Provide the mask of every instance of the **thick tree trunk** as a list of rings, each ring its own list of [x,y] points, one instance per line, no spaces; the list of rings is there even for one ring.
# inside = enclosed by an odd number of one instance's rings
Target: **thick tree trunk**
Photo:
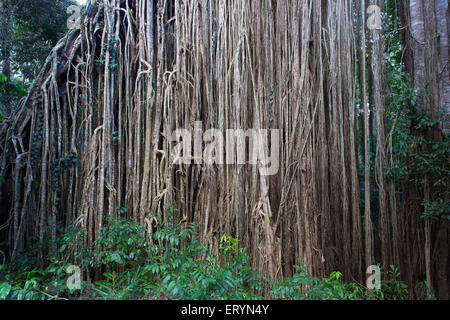
[[[444,120],[448,119],[449,66],[448,59],[449,55],[448,40],[448,1],[440,1],[410,0],[409,5],[411,48],[413,60],[412,73],[414,89],[419,93],[421,98],[417,112],[427,114],[432,118],[441,120],[441,128],[430,128],[426,133],[413,131],[417,134],[424,134],[430,139],[441,141],[448,132]],[[417,238],[412,241],[422,245],[425,258],[424,267],[427,281],[435,294],[440,297],[448,297],[449,288],[442,283],[448,283],[448,250],[442,250],[443,246],[448,248],[448,228],[448,223],[444,221],[437,221],[427,217],[424,224],[420,226],[423,230],[423,239]],[[425,205],[423,210],[426,210],[430,202],[434,201],[433,195],[435,191],[430,180],[429,174],[425,173],[419,178],[426,182],[421,196]],[[410,215],[422,214],[416,209],[413,213],[407,212],[411,219],[417,219]],[[418,196],[416,190],[410,190],[414,197]]]
[[[439,60],[438,63],[439,85],[439,97],[440,111],[443,115],[442,123],[444,132],[448,135],[450,132],[450,62],[450,48],[449,44],[450,32],[450,21],[449,4],[448,0],[436,0],[436,15],[437,23],[438,45]]]
[[[410,5],[409,9],[410,13],[411,33],[412,41],[411,41],[414,54],[413,61],[413,75],[414,85],[416,89],[420,89],[424,85],[425,75],[425,49],[426,43],[425,34],[424,9],[423,0],[410,0]]]

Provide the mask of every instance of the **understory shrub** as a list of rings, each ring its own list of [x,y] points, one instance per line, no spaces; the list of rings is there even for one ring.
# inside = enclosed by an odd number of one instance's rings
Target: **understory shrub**
[[[222,237],[216,253],[200,243],[196,238],[196,225],[191,223],[183,227],[173,222],[173,216],[176,210],[172,208],[167,215],[165,221],[156,225],[153,232],[142,225],[122,218],[111,219],[92,246],[87,248],[80,244],[85,235],[75,229],[67,231],[58,240],[58,251],[50,257],[46,266],[39,268],[22,266],[38,259],[32,259],[29,255],[20,259],[27,259],[0,268],[0,299],[116,299],[161,299],[218,300],[227,299],[240,300],[265,299],[314,300],[404,299],[408,297],[407,286],[401,281],[397,269],[393,267],[384,274],[384,279],[379,290],[369,291],[359,284],[343,282],[342,273],[334,272],[328,277],[321,279],[311,277],[309,271],[303,266],[295,266],[295,274],[291,277],[279,280],[264,278],[250,267],[248,255],[245,248],[238,248],[238,240],[230,236]],[[82,272],[81,291],[68,285],[68,267],[73,264],[78,265]]]

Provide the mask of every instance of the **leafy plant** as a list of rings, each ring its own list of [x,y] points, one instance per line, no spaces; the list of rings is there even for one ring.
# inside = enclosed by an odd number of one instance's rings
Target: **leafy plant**
[[[107,227],[101,230],[100,234],[93,247],[85,251],[83,257],[83,267],[90,268],[99,268],[106,266],[113,268],[119,266],[133,269],[138,266],[148,262],[149,253],[147,247],[147,243],[146,232],[143,226],[128,220],[121,218],[111,218]]]
[[[400,280],[400,274],[398,268],[392,265],[391,265],[387,271],[382,272],[382,277],[386,278],[382,280],[380,289],[376,289],[369,293],[369,297],[372,297],[379,300],[403,300],[408,299],[409,294],[408,287],[404,282]]]
[[[219,252],[215,253],[203,245],[196,239],[197,227],[192,223],[183,227],[175,222],[177,211],[174,207],[167,207],[164,217],[155,217],[157,222],[152,232],[140,224],[123,218],[110,218],[92,247],[82,247],[80,241],[85,236],[76,229],[70,229],[58,239],[58,252],[51,258],[48,266],[43,269],[31,269],[20,273],[12,278],[8,275],[6,282],[0,282],[0,299],[55,299],[70,298],[79,293],[68,288],[66,269],[74,260],[96,280],[90,282],[82,281],[83,294],[91,298],[111,300],[138,299],[179,299],[200,300],[215,299],[250,300],[267,298],[297,300],[346,300],[369,299],[406,299],[408,293],[406,285],[399,280],[398,270],[392,267],[387,273],[379,290],[369,291],[354,283],[344,283],[342,273],[334,272],[328,277],[321,279],[311,276],[305,266],[295,266],[295,274],[291,277],[279,280],[265,278],[251,268],[250,259],[245,248],[238,248],[239,240],[231,236],[221,236],[219,246]],[[95,278],[101,272],[101,278]]]

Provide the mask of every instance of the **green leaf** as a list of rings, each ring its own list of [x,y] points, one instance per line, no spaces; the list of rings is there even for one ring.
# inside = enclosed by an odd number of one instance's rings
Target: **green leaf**
[[[8,282],[3,282],[1,283],[0,284],[0,298],[1,300],[5,300],[8,296],[11,291],[12,287]]]
[[[112,261],[122,265],[123,264],[123,260],[122,259],[118,253],[114,253],[111,255],[111,259]]]

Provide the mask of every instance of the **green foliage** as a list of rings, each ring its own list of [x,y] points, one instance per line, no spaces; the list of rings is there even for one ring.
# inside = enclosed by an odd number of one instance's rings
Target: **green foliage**
[[[421,100],[425,91],[420,93],[407,90],[400,99],[405,105],[400,112],[399,122],[394,133],[392,154],[394,161],[387,171],[387,175],[388,179],[393,179],[400,185],[409,183],[413,183],[417,188],[423,192],[427,186],[430,191],[430,201],[421,203],[424,207],[423,217],[435,219],[449,219],[450,206],[448,202],[449,194],[450,173],[448,160],[450,153],[450,140],[446,137],[436,136],[439,132],[440,121],[432,117],[428,113],[418,111],[417,103]]]
[[[227,256],[232,255],[236,252],[237,248],[238,239],[236,239],[230,236],[225,236],[224,234],[221,239],[219,248],[220,252],[223,256]]]
[[[110,223],[106,228],[102,229],[98,238],[93,246],[84,252],[83,259],[83,267],[90,268],[101,268],[102,266],[115,267],[119,266],[134,269],[138,266],[149,262],[150,253],[147,248],[147,241],[145,229],[142,225],[133,222],[122,218],[111,218]]]
[[[330,276],[320,279],[310,276],[306,267],[302,266],[295,266],[296,271],[293,277],[284,279],[273,284],[270,294],[277,299],[302,300],[401,300],[408,299],[408,289],[406,284],[400,280],[400,275],[396,267],[391,266],[388,272],[382,272],[382,277],[380,285],[380,289],[371,290],[367,290],[358,284],[354,283],[344,283],[341,272],[332,272]]]
[[[133,296],[137,296],[142,294],[142,270],[139,266],[133,274],[131,271],[127,271],[120,273],[113,272],[111,273],[104,273],[105,280],[98,281],[92,285],[93,293],[95,296],[101,299],[107,299],[122,300],[127,299]]]
[[[381,282],[381,286],[380,289],[376,289],[369,293],[369,298],[373,298],[379,300],[404,300],[408,299],[409,294],[407,285],[402,281],[400,279],[400,274],[397,267],[391,265],[387,271],[381,273],[384,278]]]
[[[444,198],[443,198],[438,199],[438,200],[430,202],[424,202],[425,210],[423,214],[423,218],[428,217],[432,218],[450,220],[450,202],[445,200]],[[448,194],[448,189],[446,192],[447,196]]]
[[[295,266],[296,272],[292,277],[278,280],[264,278],[250,267],[249,258],[245,248],[238,248],[238,239],[225,235],[221,237],[217,255],[194,238],[198,228],[192,223],[183,227],[175,222],[177,211],[175,207],[167,207],[164,217],[156,217],[153,232],[142,225],[122,218],[110,218],[92,247],[82,247],[79,241],[86,236],[75,228],[67,231],[58,240],[58,252],[50,258],[48,266],[42,269],[26,268],[17,275],[13,276],[11,271],[0,284],[0,299],[50,299],[73,298],[79,291],[67,287],[67,267],[73,263],[81,267],[85,275],[90,274],[92,279],[101,272],[102,278],[92,282],[82,281],[82,294],[90,298],[110,300],[139,299],[239,300],[243,299],[248,300],[267,298],[301,300],[346,300],[369,299],[403,299],[407,297],[407,287],[400,281],[397,269],[392,268],[383,282],[380,290],[368,291],[356,284],[343,282],[342,273],[334,272],[328,277],[320,279],[311,276],[305,267]],[[30,257],[16,266],[30,264]]]
[[[118,131],[113,131],[115,132],[112,132],[113,141],[118,141],[120,140],[119,133]]]
[[[12,95],[18,97],[23,97],[27,95],[27,92],[25,88],[19,84],[15,83],[15,82],[4,75],[4,74],[0,73],[0,98],[5,95]],[[4,120],[3,115],[0,115],[0,120]]]
[[[296,271],[293,277],[284,279],[275,283],[272,290],[270,291],[271,295],[279,299],[300,300],[351,300],[362,299],[364,295],[363,289],[359,286],[353,283],[348,284],[343,282],[341,272],[334,272],[327,278],[320,279],[310,276],[306,267],[302,266],[295,266]]]
[[[393,128],[392,139],[392,149],[388,150],[388,157],[391,161],[387,171],[387,178],[394,181],[397,187],[403,189],[412,184],[424,195],[425,189],[429,190],[429,201],[422,202],[423,208],[422,218],[449,220],[450,206],[448,202],[449,194],[450,173],[449,168],[450,143],[448,137],[443,134],[440,129],[441,120],[446,118],[424,112],[423,104],[432,94],[429,83],[420,90],[414,90],[409,83],[410,76],[406,72],[403,61],[404,53],[401,33],[396,32],[401,24],[397,7],[393,6],[388,8],[389,17],[386,21],[384,40],[386,48],[386,53],[385,57],[387,94],[386,99],[386,114],[387,126]]]
[[[37,75],[41,68],[43,63],[53,47],[56,45],[58,40],[63,37],[67,30],[66,20],[69,16],[66,11],[70,5],[79,5],[75,0],[60,0],[56,1],[52,0],[21,0],[14,12],[14,23],[13,30],[11,34],[11,42],[14,53],[12,57],[14,74],[20,74],[24,83],[30,83]]]
[[[425,281],[418,283],[415,288],[415,292],[416,292],[419,299],[422,300],[436,300],[436,298],[432,292],[430,287],[428,283]]]
[[[13,280],[0,282],[0,300],[45,300],[53,297],[51,295],[47,294],[43,291],[40,283],[42,277],[46,273],[36,270],[28,271],[18,274]]]
[[[109,58],[108,65],[110,70],[114,70],[118,69],[118,59],[120,55],[119,42],[119,41],[114,38],[114,35],[110,35],[107,42],[103,45],[103,51],[104,51],[95,61],[98,66],[102,67],[106,65],[106,58],[105,53],[109,51]]]
[[[8,297],[10,292],[11,292],[12,286],[7,282],[0,282],[0,300],[4,300]]]

